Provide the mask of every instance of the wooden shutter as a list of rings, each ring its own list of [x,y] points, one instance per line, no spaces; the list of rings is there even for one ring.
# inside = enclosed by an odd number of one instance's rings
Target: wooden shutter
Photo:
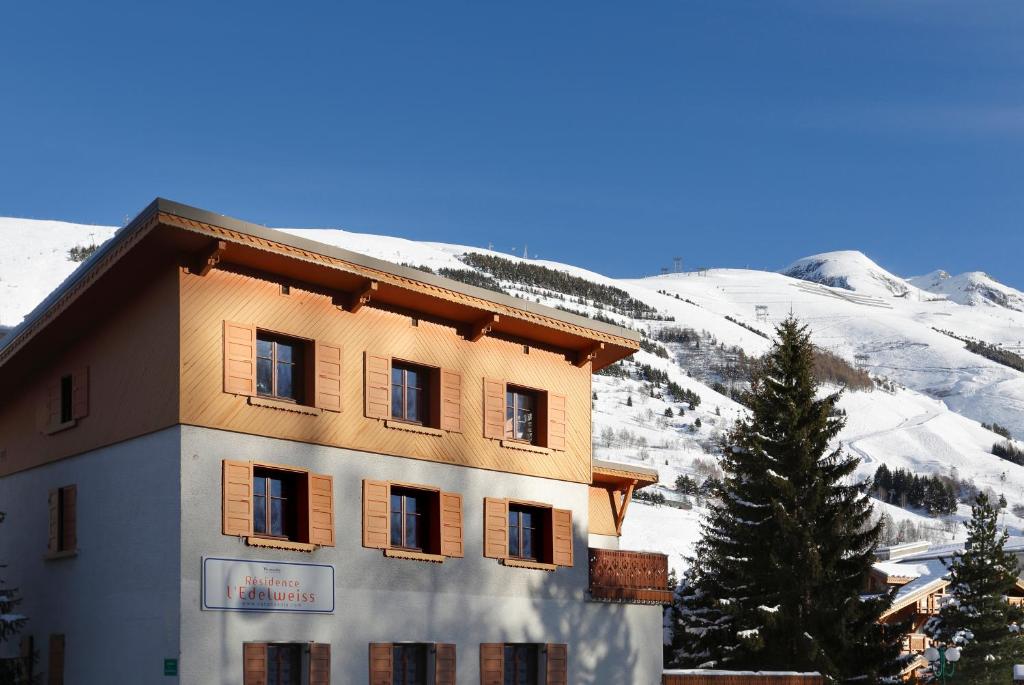
[[[263,643],[244,643],[243,648],[243,685],[266,685],[267,679],[267,644]]]
[[[224,392],[242,395],[256,395],[256,329],[254,325],[224,321]]]
[[[508,501],[504,499],[490,498],[484,498],[484,557],[503,559],[508,556]]]
[[[369,648],[369,679],[370,685],[392,685],[393,681],[393,652],[391,643],[370,643]]]
[[[505,381],[485,378],[483,382],[484,388],[484,437],[492,439],[503,439],[505,435],[505,401],[506,387]]]
[[[80,419],[86,417],[89,411],[89,374],[88,367],[84,367],[72,373],[72,393],[71,402],[73,419]]]
[[[384,481],[363,480],[363,547],[385,549],[390,545],[389,483]]]
[[[481,685],[504,685],[504,643],[481,643],[480,648],[480,679]]]
[[[573,537],[572,514],[571,510],[552,509],[552,517],[553,563],[560,566],[573,566]]]
[[[335,546],[335,520],[333,508],[333,477],[329,475],[307,473],[307,488],[309,503],[309,543],[324,546]]]
[[[385,419],[390,418],[390,383],[391,367],[390,357],[374,355],[367,351],[365,355],[365,414],[368,418]]]
[[[546,644],[546,681],[547,685],[567,685],[567,644]]]
[[[456,675],[456,648],[455,644],[439,643],[435,645],[435,672],[434,685],[456,685],[457,680]]]
[[[331,664],[330,653],[330,644],[324,643],[312,643],[310,647],[309,670],[309,676],[308,681],[309,685],[330,685]]]
[[[547,393],[547,447],[553,450],[565,451],[566,447],[566,395]]]
[[[440,373],[441,389],[440,398],[441,402],[440,429],[453,432],[462,432],[462,374],[456,371],[442,369]]]
[[[48,502],[49,520],[47,549],[48,553],[52,554],[60,551],[60,493],[59,488],[49,491]]]
[[[252,492],[253,470],[251,462],[240,462],[224,460],[223,465],[222,494],[222,534],[229,535],[249,536],[253,534],[253,497]]]
[[[460,558],[464,556],[462,495],[457,493],[441,492],[440,497],[441,531],[441,555]]]
[[[314,406],[328,411],[341,412],[342,376],[342,350],[341,346],[316,341],[315,346],[315,363],[316,369]]]
[[[60,550],[71,551],[77,549],[77,485],[72,485],[61,488],[60,493],[61,504],[60,508],[61,524],[61,531]]]
[[[48,658],[47,681],[48,685],[64,685],[65,653],[65,636],[62,634],[52,634],[49,638],[49,649]]]

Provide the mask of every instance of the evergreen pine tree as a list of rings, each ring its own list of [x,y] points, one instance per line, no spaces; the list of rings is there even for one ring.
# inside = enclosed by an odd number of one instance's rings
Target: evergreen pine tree
[[[12,640],[24,626],[27,618],[16,611],[22,600],[17,590],[6,586],[0,578],[0,644]],[[29,683],[27,676],[29,669],[29,665],[23,658],[0,658],[0,683],[9,683],[16,684]],[[0,511],[0,524],[4,519],[4,513]],[[7,566],[0,564],[0,571]],[[28,659],[33,659],[35,655],[29,655]]]
[[[1006,596],[1017,580],[1018,564],[1016,556],[1003,550],[1008,536],[1005,530],[1000,532],[997,523],[998,510],[993,506],[986,494],[980,493],[972,507],[972,519],[967,523],[968,535],[964,550],[956,553],[949,567],[950,573],[949,598],[942,607],[938,616],[929,621],[924,631],[941,643],[963,645],[961,659],[957,667],[961,680],[979,685],[1008,682],[1014,664],[1024,660],[1024,642],[1016,631],[1011,632],[1010,625],[1020,621],[1020,610],[1009,605]]]
[[[845,421],[835,412],[838,393],[819,398],[812,372],[812,347],[807,330],[790,317],[777,328],[778,341],[755,371],[749,396],[750,416],[739,421],[724,442],[722,466],[726,475],[702,528],[702,535],[679,594],[681,630],[677,630],[676,660],[682,666],[772,670],[818,671],[831,677],[877,676],[896,655],[895,636],[887,636],[876,622],[890,598],[862,599],[880,528],[864,495],[867,485],[851,481],[857,460],[829,447]]]

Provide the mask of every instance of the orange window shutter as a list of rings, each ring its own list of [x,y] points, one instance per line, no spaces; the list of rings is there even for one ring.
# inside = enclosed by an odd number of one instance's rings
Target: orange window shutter
[[[307,488],[309,503],[309,543],[324,546],[335,546],[335,523],[333,501],[333,477],[329,475],[307,473]]]
[[[390,485],[387,481],[381,481],[363,480],[363,547],[385,549],[389,547],[390,535],[389,496]]]
[[[505,435],[505,384],[504,380],[489,379],[485,378],[483,382],[484,388],[484,437],[492,439],[503,439]]]
[[[254,325],[224,321],[224,345],[223,349],[224,357],[224,392],[242,395],[256,395],[256,329]]]
[[[454,644],[442,643],[435,644],[435,672],[434,685],[456,685],[456,647]]]
[[[441,386],[441,410],[440,429],[455,432],[462,432],[462,374],[456,371],[442,369],[440,374]]]
[[[573,535],[572,514],[571,510],[553,509],[552,514],[553,563],[560,566],[573,567]]]
[[[485,498],[484,503],[484,557],[503,559],[508,556],[508,501],[504,499],[492,498]]]
[[[49,492],[48,499],[48,507],[49,515],[47,551],[51,554],[60,551],[60,493],[59,489],[54,489]]]
[[[391,643],[370,643],[369,648],[369,679],[370,685],[392,685],[393,679],[393,652]]]
[[[386,419],[390,417],[390,385],[391,365],[390,358],[365,352],[365,415],[369,418]]]
[[[48,685],[64,685],[65,651],[65,636],[62,634],[52,634],[49,639],[48,668]]]
[[[441,554],[448,557],[464,557],[463,533],[463,518],[462,495],[457,493],[442,492],[440,497],[441,519]]]
[[[341,412],[342,378],[342,346],[317,341],[315,348],[316,375],[315,380],[315,406],[324,410],[337,412]]]
[[[565,451],[566,447],[566,395],[547,393],[547,447],[553,450]]]
[[[547,685],[567,685],[568,681],[567,676],[567,644],[546,644],[546,681]]]
[[[60,509],[61,521],[61,534],[60,549],[70,551],[77,549],[77,485],[72,485],[61,488],[61,505]]]
[[[222,531],[224,535],[249,536],[253,535],[253,499],[252,492],[253,468],[251,462],[242,462],[223,460],[222,498],[222,507],[223,520]]]
[[[310,645],[309,676],[308,681],[309,685],[330,685],[331,662],[330,651],[330,644],[324,643],[313,643]]]
[[[243,648],[243,685],[266,685],[267,681],[267,643],[244,643]]]
[[[480,648],[480,679],[481,685],[504,685],[504,643],[481,643]]]
[[[72,418],[79,419],[86,417],[89,412],[89,372],[88,367],[84,367],[72,373],[72,396],[71,400],[72,408]]]

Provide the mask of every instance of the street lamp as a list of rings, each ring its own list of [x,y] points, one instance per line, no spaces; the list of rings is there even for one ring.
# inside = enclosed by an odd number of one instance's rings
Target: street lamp
[[[943,684],[947,683],[947,677],[952,677],[955,672],[955,664],[960,658],[960,648],[954,646],[950,647],[944,646],[937,647],[930,647],[923,651],[923,655],[931,665],[933,672],[937,678],[941,678]]]

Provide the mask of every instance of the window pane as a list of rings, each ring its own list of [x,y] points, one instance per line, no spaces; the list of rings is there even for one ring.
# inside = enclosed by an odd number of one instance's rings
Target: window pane
[[[270,484],[271,496],[276,497],[282,497],[282,491],[283,483],[281,479],[273,478],[268,479]]]
[[[519,534],[520,530],[518,527],[509,525],[509,555],[515,557],[520,556]]]
[[[407,390],[407,398],[406,419],[413,421],[422,421],[419,410],[420,390],[410,387]]]
[[[254,497],[254,532],[265,534],[267,533],[266,520],[266,498],[260,494]]]
[[[293,385],[293,365],[279,362],[277,366],[277,396],[290,398],[291,399],[296,399],[296,394]]]
[[[273,343],[269,341],[258,339],[257,342],[257,357],[268,358],[268,359],[272,357],[272,353]]]
[[[402,499],[401,495],[395,494],[391,494],[390,499],[390,508],[391,512],[401,512],[401,503]]]
[[[406,513],[418,513],[418,501],[416,497],[410,496],[406,496],[405,501]]]
[[[253,483],[253,489],[254,495],[266,495],[266,479],[262,477],[255,477]]]
[[[279,536],[284,534],[284,520],[283,501],[278,499],[271,499],[271,517],[270,534]]]
[[[400,384],[396,385],[392,384],[391,411],[391,416],[394,418],[403,418],[403,390]]]
[[[393,366],[391,372],[391,381],[393,385],[401,386],[403,383],[403,369],[398,366]]]
[[[519,514],[521,519],[522,525],[524,528],[533,526],[534,513],[528,511],[524,511]]]
[[[391,519],[390,544],[394,546],[403,546],[402,531],[402,514],[400,510],[391,512]]]
[[[276,343],[277,347],[277,358],[279,362],[286,362],[290,363],[294,361],[293,352],[293,345],[284,343]]]
[[[257,358],[257,392],[261,394],[268,394],[272,393],[272,363],[271,359]]]
[[[534,548],[534,533],[533,529],[524,527],[522,530],[522,549],[521,556],[532,559],[537,557]]]
[[[515,663],[515,651],[513,646],[505,646],[504,651],[504,683],[514,683]]]
[[[422,546],[419,543],[419,535],[418,516],[413,514],[406,514],[406,535],[405,546],[413,548],[418,548]]]

